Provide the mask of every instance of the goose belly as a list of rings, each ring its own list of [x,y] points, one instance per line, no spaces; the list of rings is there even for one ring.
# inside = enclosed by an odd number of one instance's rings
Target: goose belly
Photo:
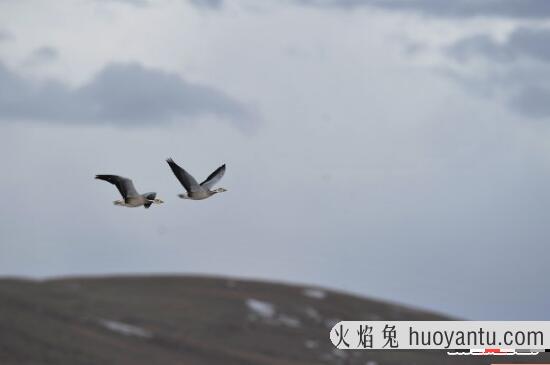
[[[194,200],[202,200],[207,198],[211,196],[213,194],[209,192],[204,191],[206,192],[200,191],[202,192],[193,192],[188,194],[188,198]]]
[[[125,206],[130,207],[138,207],[143,205],[144,203],[144,199],[141,197],[130,197],[132,198],[127,198],[125,202]]]

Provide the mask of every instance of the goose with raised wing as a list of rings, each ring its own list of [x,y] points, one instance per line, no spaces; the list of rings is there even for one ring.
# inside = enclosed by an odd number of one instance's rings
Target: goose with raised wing
[[[149,208],[153,204],[161,204],[164,202],[160,199],[156,198],[156,192],[151,192],[143,194],[139,194],[135,188],[131,179],[125,177],[114,175],[96,175],[95,178],[97,179],[106,181],[116,186],[123,198],[123,200],[119,200],[112,202],[117,205],[128,207],[135,207],[144,206],[144,208]]]
[[[225,164],[219,167],[206,178],[203,182],[199,184],[192,175],[191,175],[181,167],[174,162],[171,158],[166,160],[172,171],[176,177],[186,190],[186,194],[179,194],[178,196],[183,199],[200,200],[206,199],[215,194],[227,191],[225,188],[219,188],[213,189],[214,185],[224,176],[226,168]]]

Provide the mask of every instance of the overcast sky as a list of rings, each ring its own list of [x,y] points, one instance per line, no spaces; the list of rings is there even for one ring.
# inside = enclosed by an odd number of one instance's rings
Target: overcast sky
[[[548,249],[550,242],[550,4],[546,0],[451,1],[427,0],[234,0],[61,0],[56,2],[0,0],[0,187],[5,202],[0,206],[0,274],[40,277],[80,274],[140,273],[204,273],[315,284],[435,310],[468,319],[549,320]],[[220,185],[229,191],[202,202],[182,200],[176,196],[183,190],[163,160],[170,156],[201,180],[224,162],[228,170]],[[148,209],[116,207],[111,202],[120,198],[114,186],[92,179],[99,172],[132,177],[139,192],[156,191],[166,204]]]

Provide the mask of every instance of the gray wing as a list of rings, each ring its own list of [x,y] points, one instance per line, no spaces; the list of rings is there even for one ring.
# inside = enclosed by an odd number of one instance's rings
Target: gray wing
[[[183,186],[188,193],[201,191],[203,190],[197,182],[192,175],[191,175],[178,165],[170,158],[166,160],[175,176]]]
[[[223,165],[218,168],[205,179],[206,180],[201,183],[201,186],[210,190],[224,175],[225,174],[226,166],[224,163]]]
[[[96,175],[95,178],[98,179],[103,180],[115,185],[124,199],[131,197],[135,197],[140,195],[136,190],[131,179],[115,175]]]

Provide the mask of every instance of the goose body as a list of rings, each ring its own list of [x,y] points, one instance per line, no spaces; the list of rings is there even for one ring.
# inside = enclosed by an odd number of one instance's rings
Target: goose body
[[[112,202],[116,205],[128,207],[135,207],[144,206],[144,208],[149,208],[153,204],[160,204],[164,202],[160,199],[156,198],[156,192],[151,192],[143,194],[139,194],[135,188],[131,179],[115,175],[96,175],[95,178],[101,180],[106,181],[116,186],[123,198],[122,200],[119,200]]]
[[[206,178],[203,182],[199,184],[192,175],[191,175],[185,170],[174,162],[171,158],[166,160],[172,171],[178,180],[186,190],[186,194],[179,194],[178,196],[183,199],[198,200],[206,199],[215,194],[227,191],[225,188],[219,188],[213,189],[214,185],[222,178],[225,173],[226,168],[225,164],[219,167]]]

